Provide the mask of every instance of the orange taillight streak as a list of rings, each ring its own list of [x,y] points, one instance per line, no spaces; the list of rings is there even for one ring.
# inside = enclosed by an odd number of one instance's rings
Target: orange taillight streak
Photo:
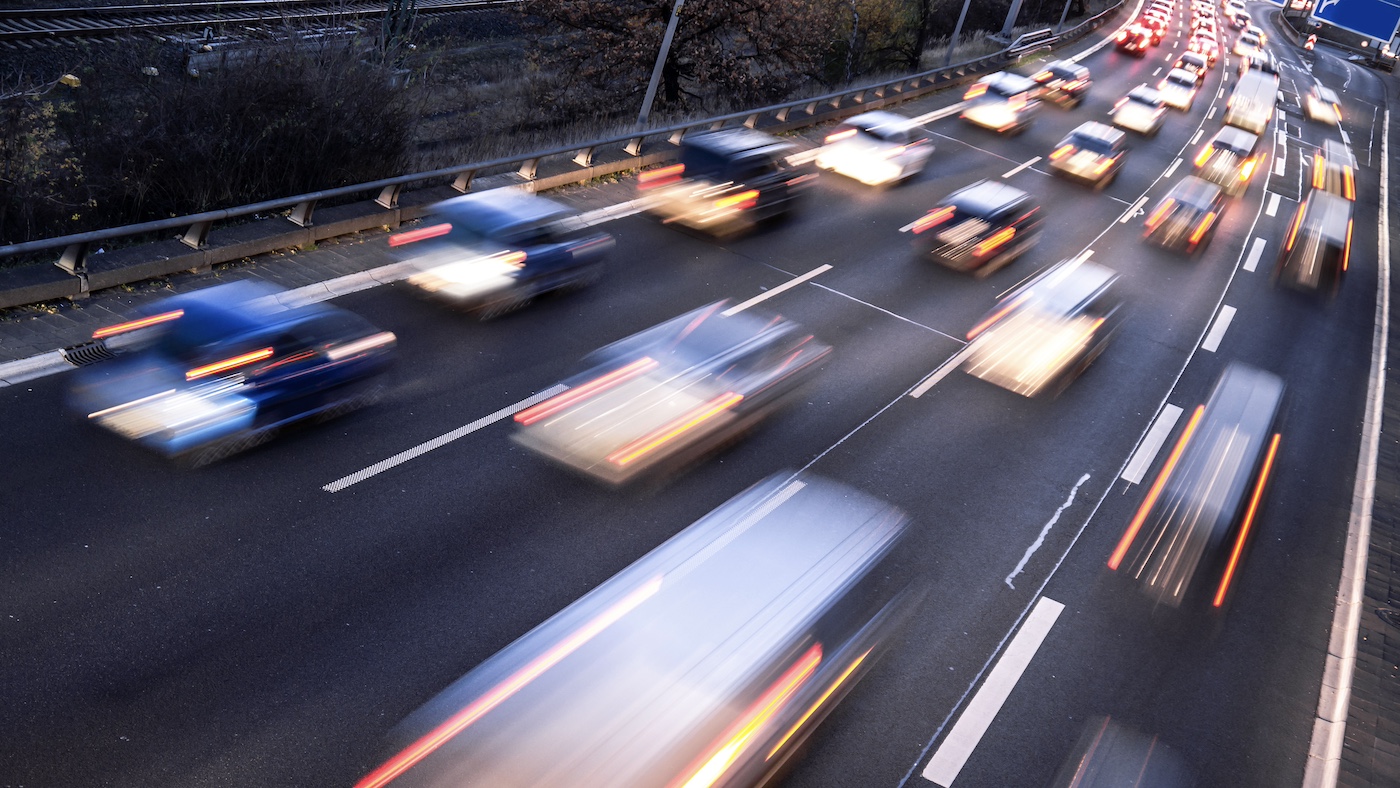
[[[1175,203],[1174,198],[1167,198],[1153,213],[1148,219],[1146,223],[1149,230],[1154,229],[1163,219],[1167,213]]]
[[[1258,165],[1262,159],[1250,158],[1242,165],[1239,180],[1246,181],[1250,178],[1257,165]]]
[[[411,243],[445,235],[451,232],[453,226],[449,223],[442,223],[391,235],[388,240],[388,246],[396,247]]]
[[[203,366],[197,367],[186,372],[185,376],[188,381],[217,374],[270,358],[274,352],[273,348],[267,347]]]
[[[1213,223],[1216,217],[1215,212],[1210,212],[1204,217],[1202,221],[1193,232],[1189,238],[1190,244],[1196,244],[1200,241]]]
[[[358,782],[354,788],[379,788],[394,780],[556,664],[659,591],[663,580],[659,575],[630,593],[616,604],[463,709]]]
[[[645,373],[657,367],[660,363],[649,357],[644,357],[625,366],[587,383],[580,385],[516,414],[514,420],[523,425],[528,425],[554,414],[580,401],[629,379]]]
[[[972,85],[964,95],[964,100],[975,98],[985,94],[987,90],[987,84],[979,82]]]
[[[639,188],[646,189],[664,185],[678,180],[684,171],[684,164],[676,164],[654,170],[644,172],[639,175]]]
[[[970,341],[1000,320],[1026,299],[1026,295],[1023,294],[1008,302],[971,329],[967,335],[967,339]]]
[[[747,190],[742,192],[724,197],[719,199],[714,202],[715,209],[727,209],[732,208],[743,209],[754,206],[760,193],[756,190]]]
[[[1312,187],[1316,189],[1324,188],[1325,159],[1320,153],[1315,156],[1314,162],[1312,182]]]
[[[1213,145],[1209,143],[1201,149],[1194,161],[1194,165],[1198,168],[1203,166],[1209,158],[1213,150]]]
[[[1071,144],[1065,144],[1060,147],[1050,154],[1050,160],[1058,160],[1063,157],[1074,151],[1075,146]]]
[[[1347,232],[1342,259],[1342,270],[1346,271],[1349,264],[1349,258],[1353,227],[1353,220],[1349,219]]]
[[[837,132],[830,135],[825,138],[825,143],[829,144],[852,137],[856,134],[856,129],[852,128]]]
[[[620,466],[626,465],[736,405],[745,398],[742,394],[726,392],[646,436],[631,443],[609,456],[608,461]]]
[[[183,316],[184,310],[172,310],[174,311],[159,314],[144,318],[98,329],[93,334],[93,339],[101,339],[119,334],[144,328],[175,320]]]
[[[1136,537],[1151,508],[1155,503],[1171,473],[1174,469],[1189,440],[1203,415],[1204,405],[1200,405],[1196,409],[1163,468],[1110,558],[1108,565],[1110,569],[1116,570]]]
[[[931,212],[916,222],[912,229],[914,233],[918,234],[951,218],[954,214],[955,210],[955,206],[947,206]]]
[[[1014,236],[1016,231],[1014,227],[1006,227],[994,234],[990,237],[977,245],[972,251],[975,256],[983,256],[1010,241]]]
[[[703,762],[692,771],[687,769],[688,778],[674,781],[671,785],[683,788],[707,788],[719,781],[751,742],[755,739],[763,725],[769,721],[815,671],[823,658],[821,644],[817,642],[771,686],[717,742]]]
[[[1257,483],[1221,582],[1213,601],[1213,606],[1218,608],[1222,605],[1234,573],[1264,490],[1279,443],[1282,435],[1277,433],[1273,437]]]
[[[1101,176],[1118,161],[1116,157],[1105,160],[1097,165],[1093,171],[1096,176]]]
[[[791,738],[830,697],[858,668],[869,655],[873,649],[869,649],[856,659],[786,733],[773,748],[772,747],[764,760],[771,760]]]
[[[1306,201],[1300,205],[1290,229],[1286,243],[1285,251],[1291,251],[1295,241],[1302,217],[1306,209],[1307,203]]]
[[[1344,174],[1343,178],[1345,195],[1348,200],[1355,201],[1355,197],[1354,174],[1350,166],[1344,168]]]

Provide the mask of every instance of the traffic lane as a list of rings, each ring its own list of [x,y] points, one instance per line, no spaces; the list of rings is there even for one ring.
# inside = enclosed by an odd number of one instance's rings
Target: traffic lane
[[[42,765],[54,742],[87,754],[89,749],[68,739],[105,743],[115,740],[105,720],[134,740],[162,742],[158,751],[143,748],[135,761],[181,764],[180,774],[198,773],[208,766],[196,754],[221,742],[230,749],[223,757],[289,775],[294,784],[317,784],[316,769],[355,753],[366,759],[381,730],[464,671],[456,662],[416,687],[380,686],[370,700],[394,707],[394,713],[357,718],[346,712],[344,697],[320,710],[332,718],[298,716],[318,740],[341,730],[353,744],[304,766],[292,754],[307,741],[278,742],[286,732],[257,726],[264,713],[273,720],[285,698],[336,696],[335,687],[372,684],[372,674],[308,687],[305,682],[334,673],[335,653],[355,650],[319,645],[344,620],[365,621],[361,608],[389,594],[385,625],[406,626],[385,643],[387,649],[434,629],[435,613],[416,620],[406,611],[436,604],[436,599],[396,590],[401,578],[423,575],[451,556],[477,556],[468,566],[488,579],[467,588],[472,604],[511,624],[479,652],[464,648],[472,665],[757,478],[819,452],[847,429],[837,418],[824,418],[829,433],[818,432],[798,407],[779,416],[736,451],[716,458],[717,473],[731,482],[717,486],[713,478],[687,477],[662,496],[650,491],[615,496],[522,454],[505,440],[505,427],[495,430],[493,443],[454,456],[454,445],[409,479],[375,479],[340,495],[282,506],[270,527],[295,523],[294,532],[279,535],[275,551],[232,513],[213,518],[206,532],[236,533],[246,545],[202,544],[182,573],[190,576],[180,585],[128,565],[120,569],[140,582],[178,589],[185,608],[160,611],[160,621],[126,620],[117,632],[105,632],[100,620],[80,652],[123,669],[117,678],[132,688],[145,687],[140,696],[115,704],[98,692],[24,699],[36,712],[32,731],[15,732],[16,752],[36,752]],[[813,290],[821,312],[850,327],[851,337],[835,337],[841,345],[857,350],[846,362],[854,379],[838,383],[841,390],[894,399],[906,385],[889,375],[871,376],[872,360],[888,355],[883,348],[910,344],[873,331],[865,308]],[[277,750],[245,753],[214,730],[161,727],[160,709],[145,705],[147,695],[196,703],[169,685],[200,686],[211,683],[227,689],[202,695],[193,709],[164,698],[185,719],[218,719]],[[559,578],[581,563],[590,569],[584,581],[567,583],[537,608],[522,603],[519,579],[536,572]],[[160,629],[189,630],[192,643],[154,677],[136,645],[163,640]],[[71,772],[19,771],[91,782],[90,764],[110,762],[103,744]],[[39,662],[58,647],[61,633],[25,632]],[[204,630],[254,633],[216,646],[204,641]],[[162,784],[161,777],[132,767],[119,782]],[[102,587],[102,601],[119,609],[128,601],[123,588]],[[369,670],[394,674],[412,670],[386,655]],[[811,399],[842,410],[848,401],[818,387]],[[597,525],[627,524],[617,544],[599,535]],[[189,515],[162,511],[159,522],[188,523]],[[551,528],[567,529],[567,544],[547,536]],[[56,730],[75,711],[84,724]],[[635,533],[637,516],[645,522],[664,528]],[[479,472],[470,485],[462,483],[463,466]],[[243,610],[263,611],[268,621],[240,615]],[[597,551],[622,553],[615,561],[598,557]],[[521,556],[514,565],[507,558],[517,544]],[[835,381],[844,373],[828,370],[824,380]],[[894,331],[916,331],[890,319]],[[94,672],[82,659],[74,672]],[[128,517],[118,510],[110,518],[120,523]],[[419,625],[398,624],[403,616]]]

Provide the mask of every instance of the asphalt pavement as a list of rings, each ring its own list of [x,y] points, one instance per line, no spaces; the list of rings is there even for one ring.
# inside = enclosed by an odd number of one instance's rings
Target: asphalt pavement
[[[929,171],[909,184],[880,191],[824,174],[797,216],[767,231],[721,244],[631,215],[602,224],[618,241],[603,282],[484,324],[417,298],[403,282],[370,287],[333,300],[399,336],[399,357],[382,404],[190,473],[94,429],[63,410],[64,375],[18,376],[0,389],[1,435],[12,460],[4,487],[3,570],[0,785],[348,785],[372,767],[388,728],[465,672],[751,483],[786,468],[835,478],[903,507],[917,523],[900,560],[931,583],[928,600],[880,663],[811,739],[789,785],[933,785],[923,771],[961,745],[951,736],[1021,631],[1055,611],[1040,645],[950,782],[957,786],[1043,786],[1070,752],[1086,720],[1104,713],[1160,738],[1187,758],[1203,786],[1299,785],[1307,766],[1352,507],[1368,390],[1379,261],[1381,135],[1396,80],[1276,39],[1285,101],[1268,133],[1269,167],[1228,209],[1206,251],[1193,259],[1142,244],[1142,217],[1189,168],[1203,137],[1218,129],[1236,58],[1212,70],[1190,113],[1173,111],[1156,139],[1131,138],[1126,169],[1101,193],[1048,175],[1043,158],[1072,127],[1105,114],[1133,85],[1155,82],[1186,44],[1179,29],[1141,60],[1102,47],[1082,59],[1096,80],[1087,102],[1071,112],[1048,107],[1025,134],[1007,139],[948,118],[927,124],[936,148]],[[837,349],[798,401],[735,446],[668,482],[612,491],[560,471],[516,447],[497,423],[345,487],[331,484],[541,391],[574,372],[588,351],[706,303],[761,294],[827,264],[832,268],[765,302]],[[1270,370],[1288,382],[1280,453],[1255,536],[1226,608],[1211,614],[1156,608],[1104,564],[1164,458],[1152,453],[1145,477],[1123,476],[1162,414],[1193,409],[1234,359]],[[966,332],[1003,293],[1044,266],[1083,253],[1119,272],[1130,319],[1104,355],[1058,398],[1028,400],[944,367],[964,348]],[[1305,120],[1298,98],[1313,78],[1343,90],[1344,128],[1360,164],[1353,265],[1336,300],[1308,298],[1271,287],[1271,264],[1307,183],[1311,149],[1338,132]],[[381,234],[366,234],[305,251],[0,319],[0,362],[72,346],[161,296],[238,277],[297,287],[380,268],[394,260]],[[986,177],[1036,194],[1050,220],[1039,247],[986,280],[959,275],[914,257],[902,228],[954,189]],[[1362,617],[1354,700],[1342,757],[1342,785],[1395,785],[1399,631],[1369,609]],[[1395,439],[1400,386],[1387,384],[1368,588],[1376,608],[1400,608]],[[632,199],[629,183],[561,192],[585,211]],[[960,97],[941,93],[897,108],[911,117],[951,106]]]

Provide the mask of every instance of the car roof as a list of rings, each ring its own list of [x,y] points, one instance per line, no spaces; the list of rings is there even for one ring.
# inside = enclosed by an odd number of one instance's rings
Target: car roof
[[[1071,312],[1118,279],[1118,274],[1109,268],[1088,261],[1082,257],[1061,262],[1049,269],[1026,286],[1025,290],[1030,300],[1043,308],[1066,314]]]
[[[979,81],[995,87],[1001,92],[1014,94],[1033,90],[1038,87],[1038,83],[1024,76],[1010,72],[998,72],[981,78]]]
[[[1249,132],[1232,126],[1226,126],[1221,128],[1213,138],[1211,144],[1218,148],[1224,148],[1245,155],[1253,151],[1258,141],[1258,135]]]
[[[950,195],[942,202],[954,205],[962,211],[981,217],[990,216],[1010,205],[1029,196],[1026,192],[1003,183],[983,180],[968,186]]]
[[[503,188],[474,193],[452,198],[436,205],[432,212],[449,216],[456,214],[466,214],[472,217],[472,226],[488,226],[495,230],[545,222],[573,215],[573,210],[555,201],[518,190]]]
[[[1196,82],[1196,74],[1188,70],[1179,68],[1173,68],[1168,74],[1166,78],[1169,81],[1189,81],[1194,85]]]
[[[859,114],[843,121],[844,125],[863,128],[877,128],[893,130],[904,130],[917,125],[913,119],[887,111],[876,110]]]
[[[1324,141],[1321,149],[1324,157],[1327,161],[1355,166],[1355,158],[1349,148],[1339,140],[1328,139]]]
[[[1205,56],[1197,52],[1187,51],[1181,56],[1180,60],[1183,62],[1196,62],[1203,65],[1207,63],[1207,60]]]
[[[1319,234],[1336,244],[1344,243],[1348,223],[1352,218],[1352,202],[1339,195],[1317,189],[1313,189],[1308,198],[1301,224],[1302,228]]]
[[[1126,138],[1126,134],[1121,130],[1097,121],[1088,121],[1075,128],[1071,133],[1072,136],[1079,136],[1094,139],[1115,147]]]
[[[1220,186],[1195,176],[1187,176],[1173,186],[1167,196],[1175,200],[1179,204],[1207,210],[1221,193]]]
[[[1133,89],[1128,93],[1127,97],[1134,100],[1141,101],[1155,105],[1160,104],[1162,100],[1158,91],[1150,86],[1143,84]]]
[[[1057,60],[1046,64],[1036,75],[1036,78],[1047,72],[1055,76],[1077,78],[1083,78],[1088,77],[1089,71],[1086,67],[1069,61]]]
[[[771,135],[751,129],[736,128],[700,133],[686,136],[683,141],[684,145],[702,149],[724,156],[728,156],[748,152],[761,152],[776,155],[784,155],[796,149],[791,144]]]
[[[1322,100],[1331,103],[1339,103],[1340,99],[1337,93],[1332,89],[1317,83],[1314,87],[1317,96]]]

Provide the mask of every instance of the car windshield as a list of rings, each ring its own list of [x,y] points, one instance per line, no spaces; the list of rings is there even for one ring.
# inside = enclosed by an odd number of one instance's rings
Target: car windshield
[[[1196,84],[1196,80],[1193,75],[1181,73],[1174,71],[1166,77],[1168,83],[1180,88],[1190,89],[1194,88]]]
[[[1114,156],[1113,146],[1103,138],[1080,132],[1076,132],[1070,136],[1069,143],[1082,150],[1086,150],[1102,156]]]

